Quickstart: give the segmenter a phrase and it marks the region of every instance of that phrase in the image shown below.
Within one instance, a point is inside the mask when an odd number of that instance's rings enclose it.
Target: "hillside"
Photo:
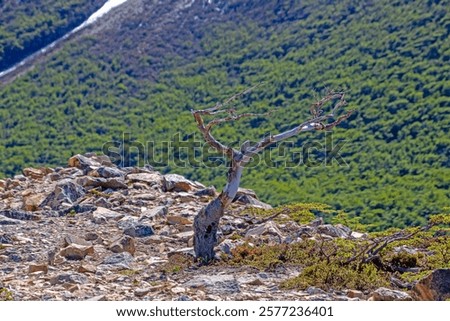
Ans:
[[[328,220],[339,211],[345,211],[378,229],[424,224],[428,215],[440,212],[449,202],[450,162],[449,158],[450,88],[450,22],[445,1],[347,1],[167,1],[163,4],[144,0],[129,0],[25,75],[0,88],[0,173],[5,176],[17,175],[24,166],[61,165],[71,155],[83,152],[101,152],[104,145],[115,147],[126,137],[125,146],[134,146],[132,141],[154,142],[157,149],[149,164],[164,172],[176,172],[219,188],[225,181],[226,168],[211,162],[186,162],[186,152],[165,152],[164,142],[200,140],[190,113],[190,108],[206,108],[256,83],[265,83],[240,101],[240,109],[262,112],[275,107],[278,111],[270,117],[247,120],[218,128],[214,133],[228,142],[255,140],[268,133],[286,129],[308,116],[309,106],[325,88],[346,88],[350,107],[358,112],[330,136],[316,133],[304,135],[265,156],[266,162],[245,171],[242,185],[255,190],[263,201],[276,205],[292,202],[317,202],[329,204],[337,212],[326,216]],[[347,166],[332,163],[324,166],[324,156],[330,147],[345,141],[340,153]],[[319,162],[315,167],[301,164],[302,147],[318,143],[322,145],[311,156]],[[122,165],[143,165],[145,159],[132,149]]]
[[[0,180],[0,301],[97,300],[187,301],[214,300],[326,301],[331,300],[347,301],[374,300],[388,301],[425,300],[442,301],[450,298],[449,217],[444,215],[433,216],[427,226],[380,233],[365,233],[362,225],[354,226],[347,216],[340,216],[342,223],[326,224],[312,212],[327,212],[326,206],[319,204],[297,204],[273,209],[258,201],[253,191],[241,189],[221,220],[215,260],[209,264],[193,258],[193,220],[198,211],[218,194],[215,190],[175,174],[164,175],[147,167],[118,168],[104,155],[87,154],[71,156],[64,168],[26,168],[14,179]]]

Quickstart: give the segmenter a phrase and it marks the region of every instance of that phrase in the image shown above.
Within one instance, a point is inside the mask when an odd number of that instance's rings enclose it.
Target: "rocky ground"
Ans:
[[[327,292],[312,286],[304,291],[285,290],[278,287],[282,281],[299,274],[298,268],[280,267],[267,273],[250,267],[237,267],[214,264],[205,267],[194,263],[192,245],[193,235],[192,224],[194,216],[216,193],[215,189],[174,174],[164,175],[149,168],[116,168],[107,157],[86,154],[72,157],[67,168],[28,168],[12,179],[0,180],[0,299],[25,300],[412,300],[411,296],[405,292],[381,288],[368,294],[351,289],[337,292]],[[268,242],[294,242],[302,232],[317,233],[327,237],[364,237],[364,234],[353,232],[345,226],[335,226],[324,224],[319,220],[305,226],[294,223],[277,224],[270,220],[261,220],[240,212],[248,206],[271,207],[259,201],[252,191],[242,189],[232,207],[223,218],[217,253],[229,255],[231,249],[244,240],[227,237],[239,230],[248,242],[256,239]]]

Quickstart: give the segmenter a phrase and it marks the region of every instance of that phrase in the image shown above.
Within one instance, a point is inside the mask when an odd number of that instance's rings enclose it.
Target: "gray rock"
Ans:
[[[84,187],[101,187],[105,189],[127,189],[128,187],[125,183],[123,178],[106,178],[94,177],[86,176],[77,179],[76,182]]]
[[[437,269],[429,275],[422,279],[414,286],[413,291],[415,296],[418,300],[435,301],[444,301],[450,299],[450,269]]]
[[[272,206],[257,199],[249,195],[242,195],[238,197],[237,197],[232,201],[234,202],[238,202],[244,204],[249,205],[253,207],[256,207],[264,209],[272,209]]]
[[[124,235],[112,243],[109,248],[112,252],[117,253],[127,252],[131,254],[133,256],[136,250],[136,247],[134,238],[127,235]]]
[[[59,182],[55,187],[54,191],[48,195],[40,205],[39,207],[42,208],[49,206],[51,209],[56,210],[60,209],[63,202],[64,203],[72,204],[75,202],[81,197],[85,195],[86,191],[83,187],[75,183],[69,179],[66,179]]]
[[[66,247],[72,244],[75,244],[85,246],[92,246],[92,243],[85,240],[85,239],[75,235],[66,235],[64,238],[64,245],[62,246]]]
[[[168,215],[168,210],[166,206],[159,206],[154,208],[146,210],[142,213],[139,219],[139,221],[149,220],[153,220],[157,218],[161,218],[166,217],[167,213]]]
[[[322,217],[319,217],[310,222],[309,226],[313,227],[317,227],[323,224],[324,222]]]
[[[12,237],[6,234],[2,234],[4,235],[0,235],[0,244],[12,244],[13,242],[13,241]]]
[[[2,215],[0,215],[0,225],[14,225],[23,224],[25,223],[19,220],[9,218]]]
[[[119,220],[117,223],[117,227],[122,230],[125,230],[131,228],[135,226],[139,223],[137,218],[133,217],[134,216],[127,215]]]
[[[120,177],[124,177],[125,173],[124,173],[120,170],[116,168],[108,167],[103,167],[103,166],[96,169],[95,172],[99,177],[107,178]]]
[[[74,273],[63,273],[56,276],[52,277],[49,281],[51,285],[61,284],[68,283],[80,284],[84,284],[88,283],[88,278],[84,275],[78,273],[72,272]]]
[[[0,215],[16,220],[31,221],[29,220],[35,221],[40,220],[41,216],[24,211],[20,210],[9,209],[7,210],[0,210]]]
[[[130,253],[126,252],[122,252],[122,253],[115,254],[107,257],[102,263],[102,265],[107,265],[111,267],[111,268],[126,269],[130,269],[130,265],[134,262],[134,258],[133,257]]]
[[[216,190],[214,186],[210,186],[210,187],[196,191],[194,194],[194,195],[199,196],[209,196],[213,197],[215,196],[217,191]]]
[[[190,192],[189,191],[198,189],[199,188],[205,188],[201,184],[193,182],[180,175],[176,174],[167,174],[169,175],[164,175],[163,180],[163,186],[165,191]]]
[[[133,174],[128,174],[126,177],[129,181],[134,182],[143,182],[151,186],[156,185],[161,185],[162,181],[162,175],[158,173],[131,173]]]
[[[183,284],[185,287],[198,288],[207,288],[210,293],[225,294],[231,294],[240,292],[240,288],[238,283],[233,275],[199,275],[188,281]]]
[[[106,208],[99,207],[93,212],[92,216],[93,220],[97,223],[97,221],[104,222],[104,220],[108,221],[109,220],[115,220],[117,221],[123,218],[125,215],[108,209]]]
[[[135,237],[148,237],[154,235],[155,233],[151,225],[141,223],[139,224],[138,224],[134,227],[134,231],[132,230],[125,231],[123,233],[131,236],[134,234]]]
[[[87,255],[93,255],[94,253],[94,247],[92,246],[87,246],[76,244],[71,244],[61,250],[59,254],[60,256],[64,257],[69,260],[80,260],[84,259]]]
[[[69,159],[69,163],[68,161],[70,167],[75,167],[82,170],[85,174],[103,165],[99,158],[95,159],[94,155],[90,154],[86,155],[82,155],[78,154],[78,155],[73,156]]]
[[[257,238],[263,235],[271,235],[275,236],[279,239],[280,243],[283,236],[282,233],[278,227],[277,224],[272,221],[269,221],[262,224],[256,226],[250,229],[246,232],[245,237],[250,237]]]
[[[323,234],[326,235],[333,237],[346,238],[350,236],[351,230],[348,228],[344,226],[334,226],[330,224],[325,224],[317,227],[317,233]]]

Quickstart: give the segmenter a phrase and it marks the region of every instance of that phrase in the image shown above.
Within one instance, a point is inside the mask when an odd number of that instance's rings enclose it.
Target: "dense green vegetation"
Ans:
[[[71,0],[67,1],[49,0],[21,1],[9,0],[2,0],[0,3],[0,70],[6,69],[30,54],[44,47],[78,25],[102,5],[106,1],[100,0],[91,1],[81,0]]]
[[[122,140],[124,132],[131,134],[127,147],[137,146],[134,140],[141,142],[154,141],[157,147],[156,160],[169,158],[169,165],[163,167],[150,161],[159,170],[180,173],[220,188],[225,180],[226,166],[213,166],[214,162],[185,164],[173,161],[178,155],[185,156],[186,151],[164,153],[162,141],[172,141],[179,132],[180,140],[200,139],[190,112],[190,108],[206,108],[260,81],[265,84],[242,98],[238,104],[239,109],[263,112],[275,107],[279,111],[267,118],[248,119],[216,128],[214,135],[228,143],[259,139],[269,132],[274,133],[291,127],[309,116],[309,106],[327,88],[344,88],[348,90],[349,107],[358,111],[331,134],[311,133],[301,135],[291,142],[282,144],[286,157],[277,154],[283,150],[273,150],[273,159],[245,170],[242,185],[255,190],[261,199],[275,205],[293,202],[319,202],[329,204],[337,211],[344,211],[377,229],[424,224],[429,214],[438,213],[449,203],[450,191],[450,108],[450,23],[446,1],[281,1],[236,1],[225,6],[221,14],[205,9],[198,3],[183,12],[185,18],[164,25],[164,33],[153,32],[152,26],[144,21],[157,21],[157,17],[144,18],[140,15],[165,14],[148,7],[140,13],[125,17],[121,28],[106,29],[67,46],[27,74],[0,88],[0,173],[8,176],[19,173],[23,166],[64,164],[72,154],[90,151],[102,152],[103,143]],[[340,154],[348,166],[340,166],[336,161],[325,166],[324,155],[338,143],[344,141]],[[302,147],[318,143],[325,147],[315,148],[310,156],[318,163],[313,167],[301,163]],[[135,147],[126,155],[130,158],[123,165],[134,164],[139,161]]]

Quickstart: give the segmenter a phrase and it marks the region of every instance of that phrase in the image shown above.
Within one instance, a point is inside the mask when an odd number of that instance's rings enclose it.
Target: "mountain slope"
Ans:
[[[441,1],[364,1],[358,4],[351,1],[191,1],[172,0],[162,3],[140,0],[130,0],[56,54],[26,75],[0,89],[0,112],[2,143],[0,147],[0,170],[7,176],[19,172],[24,165],[41,164],[59,165],[73,153],[91,151],[102,152],[105,143],[114,152],[128,132],[131,137],[126,146],[137,146],[136,140],[149,147],[156,145],[155,159],[149,161],[164,171],[178,172],[220,187],[224,182],[226,168],[211,162],[186,162],[186,150],[164,152],[164,142],[180,140],[200,140],[189,109],[209,106],[261,81],[265,84],[241,100],[239,108],[262,112],[274,107],[279,110],[268,119],[247,120],[217,128],[214,134],[228,142],[260,139],[264,134],[289,128],[308,116],[309,106],[324,88],[347,88],[350,107],[358,112],[331,135],[314,133],[301,136],[262,158],[265,162],[245,171],[242,185],[255,189],[263,200],[276,204],[296,201],[328,203],[338,210],[344,210],[379,228],[421,224],[427,215],[438,212],[448,204],[450,175],[449,164],[450,50],[449,43],[450,21],[446,13],[446,3]],[[344,141],[340,153],[348,166],[340,166],[335,162],[325,166],[324,156],[331,147]],[[306,166],[299,155],[310,145],[321,144],[312,149],[311,158],[317,160],[316,166]],[[122,166],[145,161],[132,148]],[[154,163],[167,158],[168,163]]]

